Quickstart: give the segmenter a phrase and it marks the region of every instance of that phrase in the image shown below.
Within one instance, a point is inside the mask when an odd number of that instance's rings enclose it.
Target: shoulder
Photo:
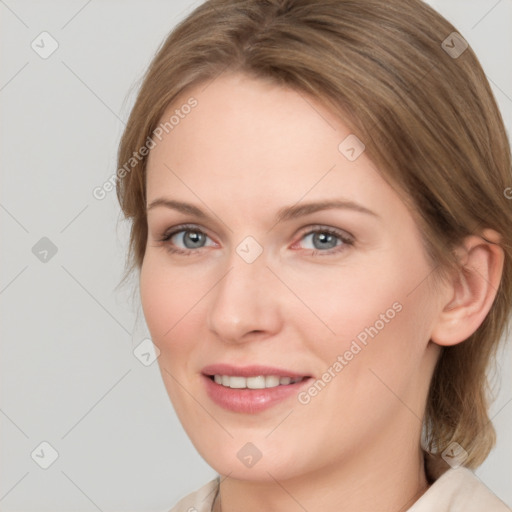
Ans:
[[[468,469],[463,467],[450,469],[441,475],[407,512],[429,512],[433,511],[440,512],[480,512],[484,510],[488,512],[512,512],[510,508],[503,502]]]
[[[219,477],[212,480],[199,489],[191,493],[180,500],[169,512],[210,512],[212,507],[213,502],[219,487]]]

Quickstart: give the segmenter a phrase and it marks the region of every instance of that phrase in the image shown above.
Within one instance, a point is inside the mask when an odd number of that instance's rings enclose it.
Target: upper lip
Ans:
[[[202,374],[210,376],[217,375],[251,377],[260,376],[274,376],[295,378],[304,377],[308,377],[309,375],[302,373],[295,372],[290,370],[274,367],[260,365],[240,366],[236,366],[221,363],[205,366],[202,370]]]

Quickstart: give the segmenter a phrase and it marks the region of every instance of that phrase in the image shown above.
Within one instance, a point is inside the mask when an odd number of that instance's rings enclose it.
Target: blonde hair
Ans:
[[[315,97],[338,115],[366,145],[366,153],[376,164],[385,178],[405,194],[403,198],[414,206],[427,252],[441,273],[455,266],[453,250],[467,236],[489,227],[501,234],[505,258],[504,270],[493,306],[481,326],[465,342],[443,349],[432,378],[425,414],[424,441],[427,449],[438,456],[454,440],[469,453],[465,465],[473,468],[482,463],[495,443],[495,431],[488,417],[489,385],[486,373],[508,321],[512,297],[512,209],[503,192],[512,185],[511,153],[504,124],[484,72],[470,46],[457,56],[445,50],[454,46],[454,27],[421,0],[208,0],[177,25],[156,54],[144,78],[119,147],[117,168],[121,169],[154,133],[168,105],[187,89],[213,79],[226,70],[242,72],[254,78],[269,80]],[[143,263],[147,238],[145,171],[147,157],[138,159],[117,181],[117,194],[123,213],[132,223],[125,277]]]

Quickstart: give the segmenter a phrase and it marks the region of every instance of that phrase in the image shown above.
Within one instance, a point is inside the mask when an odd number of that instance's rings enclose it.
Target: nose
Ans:
[[[207,318],[208,328],[220,339],[228,343],[241,343],[256,339],[264,339],[278,332],[282,323],[281,298],[283,294],[282,284],[268,268],[264,257],[264,253],[251,263],[246,263],[238,254],[234,253],[229,262],[229,268],[211,292]]]

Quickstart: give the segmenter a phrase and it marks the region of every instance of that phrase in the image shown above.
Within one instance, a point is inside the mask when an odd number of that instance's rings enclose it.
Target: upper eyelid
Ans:
[[[170,228],[166,230],[162,233],[162,238],[165,238],[169,236],[172,236],[183,231],[195,231],[200,232],[204,234],[213,239],[209,234],[207,230],[203,228],[196,225],[190,224],[183,225],[178,225],[174,227]]]

